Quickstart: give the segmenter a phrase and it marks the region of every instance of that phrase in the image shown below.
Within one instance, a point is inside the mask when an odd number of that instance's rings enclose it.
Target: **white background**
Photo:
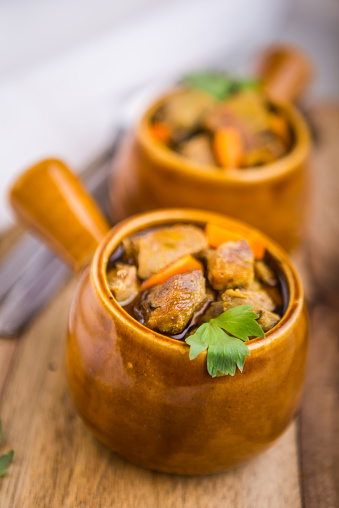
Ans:
[[[15,176],[27,166],[43,157],[54,156],[64,159],[77,171],[108,143],[114,124],[120,117],[121,105],[128,92],[150,82],[157,83],[159,79],[171,80],[185,70],[216,64],[240,73],[249,68],[250,57],[271,41],[289,41],[297,44],[308,52],[317,67],[317,78],[309,93],[309,102],[339,98],[339,2],[334,0],[198,0],[96,0],[0,0],[0,228],[7,226],[12,218],[6,202],[6,190]]]

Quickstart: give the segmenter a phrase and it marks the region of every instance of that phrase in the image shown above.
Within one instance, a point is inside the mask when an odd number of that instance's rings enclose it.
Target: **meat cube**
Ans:
[[[254,90],[245,90],[230,97],[226,102],[229,111],[236,117],[244,123],[251,133],[255,135],[269,129],[269,119],[266,104],[262,94],[257,92]]]
[[[254,165],[258,164],[266,157],[271,156],[270,150],[264,150],[263,143],[266,142],[266,135],[269,130],[269,117],[267,111],[266,105],[261,93],[258,93],[254,90],[245,90],[232,96],[214,108],[206,117],[204,123],[206,128],[213,132],[225,127],[233,127],[240,133],[243,140],[246,152],[249,151],[251,155],[244,154],[246,165],[250,165],[250,161]]]
[[[219,246],[208,259],[208,278],[213,288],[219,290],[223,290],[228,288],[243,287],[247,287],[254,281],[254,257],[251,249],[245,239],[235,242],[227,242]]]
[[[283,156],[287,152],[281,140],[268,131],[264,131],[264,132],[257,134],[254,139],[255,140],[254,145],[245,155],[244,153],[243,163],[245,167],[258,166],[268,164],[273,162]]]
[[[107,274],[108,285],[110,289],[117,301],[121,304],[126,304],[134,299],[137,294],[139,289],[137,279],[137,270],[135,266],[128,265],[120,263],[116,263],[116,267]]]
[[[263,147],[259,147],[249,151],[243,155],[242,163],[243,167],[248,168],[259,166],[262,166],[273,163],[276,160],[274,156],[270,151]]]
[[[277,279],[273,271],[265,262],[260,260],[255,262],[255,270],[256,278],[265,284],[270,285],[268,286],[273,286],[277,285]]]
[[[255,136],[251,132],[244,122],[233,113],[228,107],[227,102],[223,102],[225,103],[221,103],[210,112],[206,117],[204,124],[205,128],[210,131],[213,132],[217,131],[226,127],[232,127],[239,133],[244,144],[245,149],[252,149],[255,145]]]
[[[284,305],[284,300],[283,295],[279,286],[273,286],[267,288],[266,291],[274,302],[276,307],[283,307]]]
[[[258,323],[260,325],[264,332],[268,331],[276,325],[280,320],[281,319],[279,315],[275,313],[265,310],[259,309],[256,311],[259,316]]]
[[[246,289],[248,291],[257,291],[262,290],[262,284],[255,279],[254,280]]]
[[[203,316],[202,321],[206,322],[213,318],[217,317],[224,312],[223,307],[223,302],[219,300],[219,301],[212,302],[204,313]]]
[[[138,247],[138,238],[130,239],[132,238],[124,238],[122,242],[123,249],[124,255],[124,259],[127,260],[132,263],[137,263]]]
[[[210,257],[214,255],[215,249],[213,248],[208,246],[199,252],[199,259],[207,263]]]
[[[255,279],[253,283],[242,291],[249,295],[254,292],[261,294],[264,293],[267,304],[267,310],[273,310],[275,307],[283,305],[283,299],[279,287],[276,285],[268,287],[265,284],[265,290],[262,284]],[[266,298],[269,297],[269,300]]]
[[[178,152],[192,161],[202,165],[215,166],[215,162],[213,154],[211,147],[211,142],[207,135],[200,134],[200,135],[195,136],[186,142],[182,144]]]
[[[156,329],[163,333],[177,334],[181,333],[186,327],[196,311],[202,307],[206,299],[205,278],[200,270],[192,270],[185,273],[172,276],[163,284],[158,285],[152,288],[141,304],[141,309],[144,319],[144,325],[152,329]]]
[[[267,310],[272,311],[275,309],[275,304],[273,300],[265,290],[242,290],[242,293],[248,297],[250,299],[254,301],[263,307]]]
[[[179,224],[174,226],[153,231],[139,238],[137,246],[138,250],[138,274],[140,278],[146,279],[155,274],[179,258],[189,254],[194,254],[206,248],[207,244],[205,236],[203,232],[200,228],[190,225],[183,225]]]
[[[279,315],[268,310],[266,306],[270,305],[269,300],[269,296],[267,295],[268,299],[263,298],[262,292],[252,292],[252,294],[247,294],[246,291],[242,291],[238,289],[230,289],[225,291],[222,296],[222,299],[224,303],[223,307],[225,311],[231,308],[241,305],[250,305],[253,307],[253,311],[259,316],[258,323],[265,332],[271,329],[274,325],[278,323],[280,319]]]
[[[286,153],[286,149],[281,139],[276,136],[270,131],[264,131],[258,135],[258,142],[257,140],[258,145],[272,154],[275,159],[282,157]]]
[[[161,111],[163,120],[166,124],[170,126],[172,130],[179,130],[190,131],[196,128],[204,116],[214,105],[215,101],[211,95],[203,91],[197,90],[186,90],[169,98],[163,106]]]

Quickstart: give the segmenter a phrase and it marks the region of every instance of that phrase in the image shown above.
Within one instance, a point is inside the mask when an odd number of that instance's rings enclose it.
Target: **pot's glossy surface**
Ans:
[[[288,308],[281,322],[262,338],[248,343],[251,354],[246,360],[243,373],[237,372],[234,377],[210,378],[206,368],[206,353],[202,353],[193,361],[189,361],[189,345],[163,336],[144,327],[124,311],[111,296],[105,277],[107,262],[111,253],[125,237],[138,230],[157,225],[183,221],[201,224],[210,221],[241,232],[247,232],[249,227],[230,219],[208,212],[189,210],[166,210],[153,212],[128,219],[112,229],[99,246],[90,266],[83,274],[71,308],[67,346],[67,369],[70,392],[79,414],[93,433],[113,450],[129,460],[148,468],[165,472],[184,474],[205,474],[227,469],[245,461],[265,450],[289,425],[299,405],[303,382],[308,339],[308,327],[301,284],[297,274],[287,255],[271,241],[264,237],[265,244],[278,263],[286,281],[290,296]]]
[[[200,166],[177,154],[153,139],[149,127],[150,120],[161,103],[178,90],[168,94],[151,106],[143,116],[138,126],[133,140],[128,146],[122,160],[114,166],[110,190],[113,216],[117,221],[136,212],[167,207],[177,207],[200,208],[226,214],[243,220],[265,232],[288,250],[292,249],[299,241],[302,235],[305,221],[307,194],[307,171],[306,164],[310,146],[308,129],[304,120],[295,107],[288,103],[274,103],[290,123],[295,141],[292,150],[285,156],[273,163],[260,168],[221,171],[217,168]]]

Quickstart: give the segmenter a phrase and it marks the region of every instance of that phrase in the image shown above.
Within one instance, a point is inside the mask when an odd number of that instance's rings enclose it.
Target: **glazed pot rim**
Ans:
[[[280,337],[282,333],[294,323],[302,311],[304,300],[303,290],[299,276],[293,264],[286,253],[281,247],[259,230],[240,221],[217,213],[194,209],[177,209],[173,208],[153,211],[132,216],[122,221],[112,228],[100,244],[96,251],[91,263],[90,274],[93,284],[101,301],[112,317],[117,317],[128,327],[133,328],[142,335],[144,340],[151,340],[170,347],[178,349],[183,353],[190,346],[186,343],[161,334],[150,329],[141,324],[121,307],[112,295],[109,288],[106,274],[107,264],[112,253],[118,246],[124,238],[142,230],[163,225],[183,222],[188,223],[203,224],[210,221],[238,232],[256,232],[263,242],[269,252],[278,264],[287,284],[289,293],[289,300],[287,308],[280,322],[266,333],[264,338],[253,339],[246,344],[251,351],[267,345]]]
[[[254,183],[272,180],[286,174],[304,162],[308,154],[310,147],[310,137],[308,128],[304,119],[297,109],[292,103],[274,100],[270,100],[271,104],[281,110],[287,118],[293,131],[295,140],[292,149],[284,156],[272,163],[261,167],[246,168],[246,170],[236,169],[230,169],[224,172],[218,171],[216,166],[199,165],[176,153],[161,143],[156,141],[152,136],[149,127],[150,119],[156,110],[166,99],[183,91],[183,87],[178,87],[173,90],[164,94],[147,109],[140,120],[137,126],[137,141],[152,157],[158,164],[165,165],[167,170],[186,175],[197,180],[219,183],[226,183],[231,182],[235,183],[250,182]]]

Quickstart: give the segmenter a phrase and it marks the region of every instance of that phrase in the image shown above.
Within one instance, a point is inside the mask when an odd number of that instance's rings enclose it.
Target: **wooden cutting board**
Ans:
[[[7,475],[0,480],[0,508],[53,507],[184,508],[262,508],[339,507],[339,349],[338,336],[339,270],[338,266],[339,236],[339,152],[337,137],[339,122],[339,108],[331,105],[316,108],[311,114],[318,140],[312,164],[313,186],[311,225],[306,245],[294,256],[303,276],[310,304],[311,342],[305,395],[301,413],[285,433],[267,452],[243,467],[221,474],[202,477],[180,477],[151,472],[132,465],[111,452],[89,433],[76,413],[67,390],[64,367],[65,332],[69,307],[76,282],[73,278],[19,339],[0,339],[0,417],[3,422],[4,437],[0,453],[15,449],[15,457]],[[2,236],[0,243],[0,257],[20,234],[16,228]]]

